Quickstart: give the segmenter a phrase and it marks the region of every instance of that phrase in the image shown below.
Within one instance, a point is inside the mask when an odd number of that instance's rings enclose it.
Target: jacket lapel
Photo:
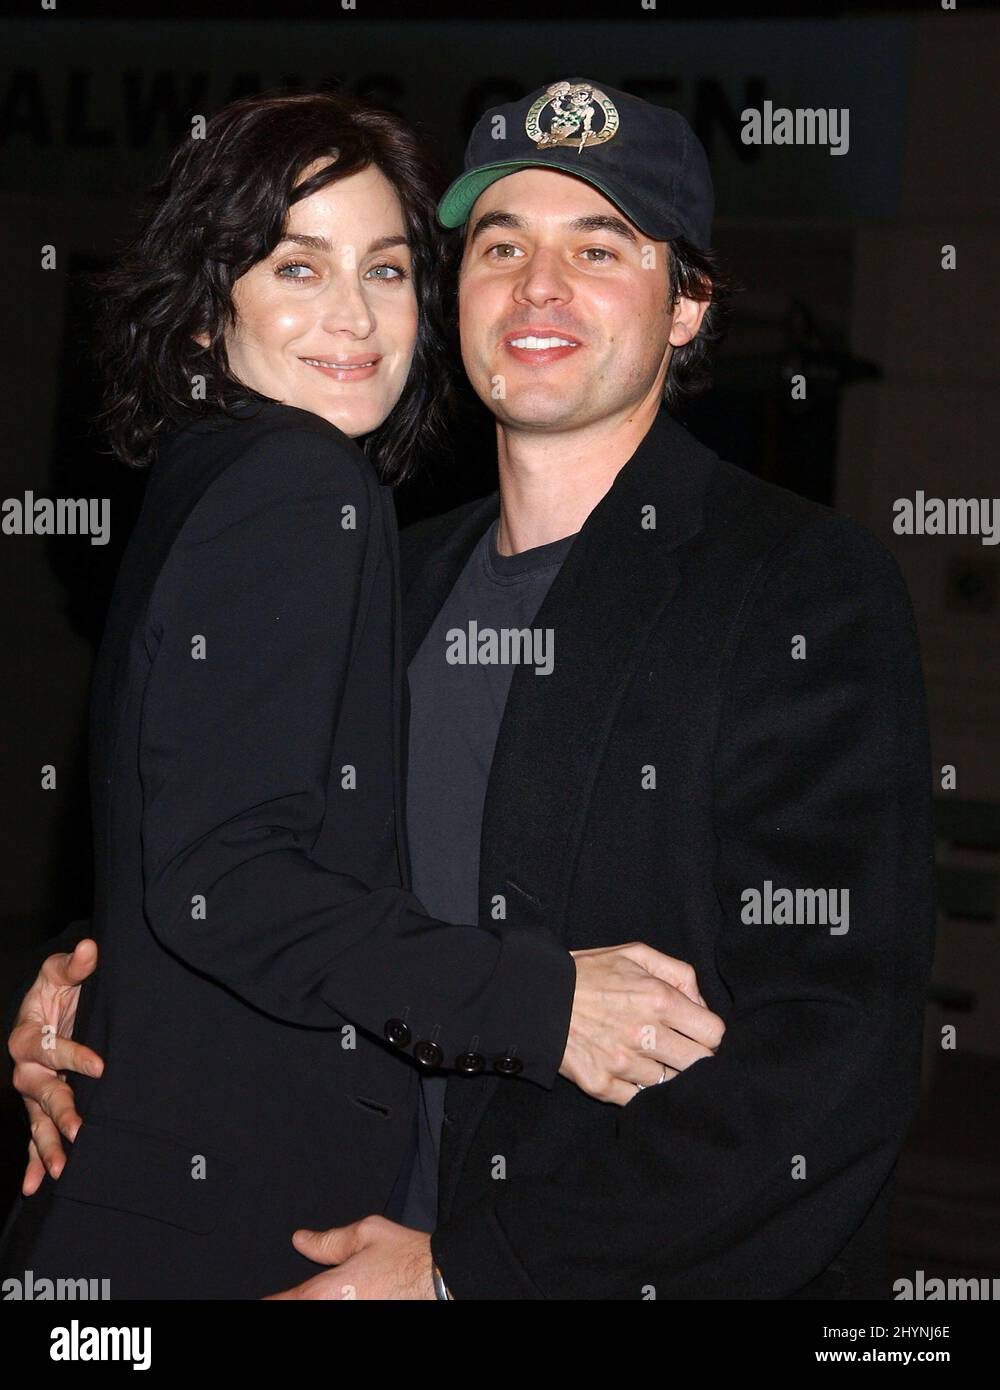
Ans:
[[[516,667],[499,732],[486,797],[481,845],[480,904],[485,914],[494,895],[505,895],[508,922],[564,934],[567,900],[593,784],[616,713],[645,646],[680,581],[676,550],[701,529],[703,497],[716,458],[662,410],[649,433],[586,521],[535,618],[534,627],[552,630],[552,674],[539,675],[528,665]]]
[[[532,666],[516,667],[499,732],[486,795],[480,857],[480,914],[487,923],[494,895],[504,895],[508,924],[552,932],[565,941],[569,891],[600,759],[621,702],[647,642],[680,585],[679,548],[702,529],[704,495],[717,459],[662,410],[651,430],[587,520],[534,620],[534,628],[552,628],[554,661],[551,675],[536,675]],[[470,1083],[454,1078],[447,1087],[449,1122],[443,1139],[440,1184],[441,1220],[447,1219],[466,1152],[498,1084],[512,1084],[492,1075]],[[643,525],[649,506],[655,508],[655,529]],[[491,514],[477,517],[477,537]]]
[[[499,513],[499,493],[494,493],[463,508],[444,541],[430,553],[411,561],[407,553],[406,532],[403,533],[402,582],[403,592],[404,665],[407,669],[462,571],[476,543]]]

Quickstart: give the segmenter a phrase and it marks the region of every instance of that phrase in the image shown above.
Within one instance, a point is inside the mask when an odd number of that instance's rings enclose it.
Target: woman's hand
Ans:
[[[700,993],[693,967],[641,943],[572,952],[578,971],[569,1034],[559,1073],[596,1099],[625,1106],[641,1088],[669,1080],[695,1062],[713,1055],[725,1032],[723,1020],[709,1010]]]
[[[102,1074],[104,1062],[93,1050],[71,1040],[82,982],[96,969],[98,949],[93,939],[83,939],[71,953],[57,953],[46,959],[35,981],[24,998],[7,1046],[14,1063],[13,1084],[25,1102],[31,1128],[29,1159],[22,1184],[22,1193],[28,1197],[37,1190],[46,1172],[58,1179],[66,1160],[60,1137],[74,1140],[82,1122],[76,1110],[73,1092],[63,1073],[72,1071],[96,1077]]]

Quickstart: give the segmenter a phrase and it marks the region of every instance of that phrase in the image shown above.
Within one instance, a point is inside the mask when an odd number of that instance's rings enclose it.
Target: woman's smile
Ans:
[[[331,379],[343,382],[357,382],[367,380],[375,375],[381,361],[381,354],[342,355],[335,358],[323,358],[305,357],[299,358],[302,362],[318,370]]]

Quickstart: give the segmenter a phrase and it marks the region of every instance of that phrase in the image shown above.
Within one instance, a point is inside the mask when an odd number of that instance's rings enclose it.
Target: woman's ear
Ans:
[[[193,339],[198,345],[204,349],[208,347],[209,343],[209,337],[207,333],[202,332],[197,334],[192,335]]]

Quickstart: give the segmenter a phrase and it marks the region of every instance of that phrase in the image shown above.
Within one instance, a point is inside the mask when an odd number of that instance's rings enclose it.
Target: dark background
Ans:
[[[1000,24],[988,5],[761,5],[491,4],[489,19],[471,19],[449,6],[364,2],[356,8],[247,2],[237,8],[197,3],[64,6],[40,19],[37,5],[7,6],[0,22],[0,197],[3,203],[3,495],[110,497],[113,543],[103,549],[80,537],[0,537],[4,650],[0,986],[9,991],[31,945],[89,910],[90,848],[84,741],[87,681],[117,563],[141,495],[142,477],[109,462],[86,420],[97,401],[88,350],[93,304],[81,276],[103,265],[137,195],[156,175],[192,117],[262,88],[340,86],[410,117],[434,140],[451,175],[472,122],[485,108],[563,76],[583,75],[683,110],[709,150],[717,186],[716,249],[742,289],[711,392],[679,413],[701,440],[756,474],[854,515],[894,550],[908,580],[920,627],[932,719],[939,820],[939,947],[928,1017],[921,1110],[902,1161],[893,1240],[897,1274],[1000,1274],[1000,1068],[998,906],[1000,895],[1000,753],[996,551],[969,537],[896,537],[891,501],[914,494],[967,497],[993,494],[1000,387],[995,342],[999,183],[992,151]],[[397,498],[403,522],[489,491],[495,484],[492,420],[466,392],[449,455],[436,460]],[[835,158],[824,149],[748,148],[739,141],[739,112],[768,98],[777,105],[849,108],[851,151]],[[16,1192],[24,1146],[19,1101],[0,1091],[0,1207]],[[57,246],[58,271],[38,270],[40,245]],[[57,790],[41,791],[39,768],[57,766]],[[941,245],[957,246],[958,269],[941,270]],[[806,376],[807,400],[791,400],[790,377]],[[956,767],[956,788],[941,788],[942,766]],[[955,1027],[955,1048],[941,1047],[945,1027]]]

